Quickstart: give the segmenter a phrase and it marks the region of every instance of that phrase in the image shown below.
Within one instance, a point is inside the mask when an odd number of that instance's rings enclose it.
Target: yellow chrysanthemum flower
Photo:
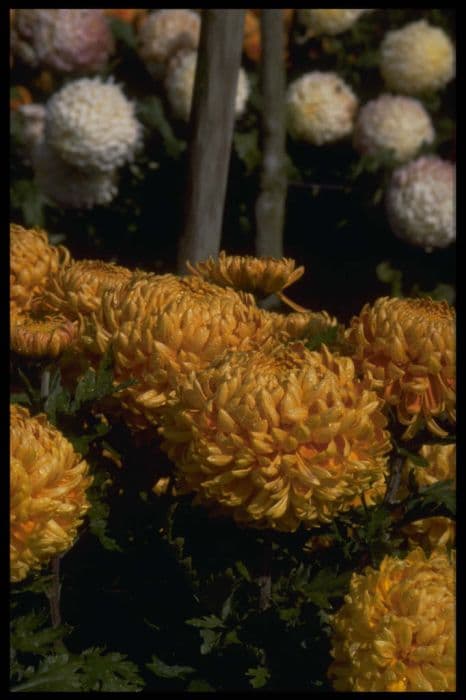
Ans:
[[[448,434],[438,425],[435,418],[445,414],[451,422],[456,423],[456,358],[455,337],[456,311],[444,301],[434,301],[426,298],[418,299],[381,297],[372,304],[366,304],[358,316],[353,318],[345,336],[354,347],[353,358],[357,367],[364,375],[370,386],[382,396],[388,404],[396,408],[397,418],[401,424],[407,426],[402,439],[410,439],[418,432],[424,420],[429,430],[436,435],[442,437]]]
[[[407,487],[409,472],[413,471],[418,487],[430,486],[439,481],[452,479],[456,488],[456,444],[440,445],[423,445],[419,452],[429,463],[425,468],[414,464],[408,457],[404,463],[401,478],[401,484],[398,495],[401,499],[408,495]],[[402,531],[411,547],[419,545],[431,550],[436,547],[454,545],[456,536],[456,524],[452,519],[442,516],[435,516],[415,521],[405,526]]]
[[[41,307],[64,313],[71,318],[78,318],[82,315],[86,315],[96,311],[100,307],[103,293],[108,289],[114,289],[128,282],[132,276],[132,272],[127,268],[98,260],[79,260],[68,267],[60,269],[50,281],[44,294],[40,300]]]
[[[384,473],[386,465],[385,453],[390,449],[389,434],[384,429],[387,421],[380,411],[380,399],[354,378],[354,367],[351,359],[331,355],[324,345],[321,352],[309,352],[301,342],[273,349],[229,353],[206,369],[193,373],[180,382],[176,397],[164,409],[160,431],[164,439],[163,447],[180,471],[180,488],[197,493],[197,502],[221,506],[224,514],[232,515],[237,522],[293,532],[302,521],[307,525],[329,522],[336,513],[347,508],[359,490],[367,489]]]
[[[362,575],[353,574],[349,592],[342,607],[331,619],[333,634],[332,663],[327,672],[335,690],[353,692],[389,691],[395,692],[438,691],[454,691],[456,684],[455,661],[455,552],[450,559],[445,551],[436,551],[428,559],[421,548],[416,548],[403,561],[386,555],[378,570],[368,567]]]
[[[303,266],[296,268],[294,259],[263,257],[258,258],[251,256],[230,256],[221,250],[217,259],[210,257],[205,261],[192,265],[187,261],[187,266],[190,272],[218,285],[231,287],[249,292],[262,294],[266,296],[275,293],[286,303],[299,311],[306,310],[287,299],[282,292],[301,277],[305,271]]]
[[[38,229],[28,229],[15,224],[10,224],[10,301],[12,308],[26,310],[30,308],[32,300],[35,295],[43,291],[49,279],[57,274],[58,270],[70,264],[70,255],[68,250],[62,246],[50,246],[45,231]]]
[[[10,316],[10,343],[11,349],[21,355],[32,357],[47,357],[54,358],[58,356],[75,342],[78,336],[78,327],[76,322],[72,322],[61,314],[45,315],[34,315],[29,312],[17,312],[13,310]]]
[[[108,297],[104,302],[105,329],[101,332],[103,345],[110,337],[115,360],[115,378],[119,383],[134,378],[138,383],[123,390],[119,395],[129,425],[134,428],[144,428],[158,423],[158,412],[183,375],[206,366],[227,349],[247,349],[268,339],[273,335],[273,325],[266,313],[257,307],[251,295],[236,292],[230,288],[223,289],[195,277],[176,278],[172,276],[163,279],[155,275],[143,275],[125,288],[117,298]],[[118,309],[112,308],[116,302]]]
[[[85,492],[91,482],[88,472],[88,465],[74,450],[70,442],[54,427],[50,424],[44,414],[31,417],[27,409],[11,404],[10,411],[10,579],[14,582],[20,581],[28,575],[29,571],[39,568],[53,557],[66,551],[71,547],[82,519],[89,507]]]

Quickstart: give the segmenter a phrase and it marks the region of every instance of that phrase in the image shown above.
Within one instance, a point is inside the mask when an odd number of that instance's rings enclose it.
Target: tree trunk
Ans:
[[[195,263],[211,255],[217,258],[220,248],[224,205],[235,116],[235,101],[241,57],[244,26],[244,10],[218,9],[208,9],[203,11],[191,117],[192,131],[189,156],[187,183],[186,216],[183,235],[179,243],[178,260],[178,272],[184,275],[186,260]]]
[[[256,203],[256,256],[283,257],[283,233],[287,185],[286,176],[286,111],[285,96],[286,80],[285,71],[283,18],[281,9],[261,9],[261,43],[262,47],[261,62],[262,122],[262,164],[261,191]]]

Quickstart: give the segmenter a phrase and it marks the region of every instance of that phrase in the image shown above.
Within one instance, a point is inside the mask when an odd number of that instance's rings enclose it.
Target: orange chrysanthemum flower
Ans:
[[[105,297],[103,305],[102,344],[108,343],[110,338],[115,359],[115,376],[118,382],[135,379],[138,383],[122,391],[119,395],[128,423],[134,428],[145,428],[158,423],[158,409],[164,405],[170,393],[177,385],[181,376],[206,366],[228,348],[249,348],[255,343],[262,343],[272,335],[273,326],[265,313],[256,306],[252,296],[216,286],[195,277],[177,278],[171,275],[161,276],[145,274],[138,277],[118,294]]]
[[[50,424],[44,414],[31,417],[27,409],[13,404],[10,408],[10,577],[13,582],[22,581],[31,570],[39,568],[53,557],[66,551],[72,546],[83,517],[89,507],[85,492],[91,482],[87,464],[58,430]]]
[[[333,630],[333,661],[329,668],[328,674],[336,691],[360,692],[383,691],[411,692],[420,691],[454,691],[456,683],[455,662],[455,552],[450,559],[445,551],[436,551],[428,559],[421,548],[416,548],[403,561],[386,555],[378,570],[368,567],[362,575],[353,574],[349,592],[342,607],[331,619]]]
[[[187,267],[193,274],[198,275],[209,281],[221,286],[227,286],[253,293],[259,293],[266,296],[275,293],[284,302],[301,312],[306,310],[288,299],[283,294],[283,290],[299,279],[304,274],[304,267],[295,268],[295,260],[284,258],[279,259],[270,257],[236,256],[229,256],[222,250],[217,259],[210,257],[205,261],[192,265],[187,261]]]
[[[346,509],[359,491],[368,488],[386,471],[385,453],[390,449],[389,434],[384,429],[387,421],[380,411],[380,400],[354,377],[354,367],[351,359],[331,355],[324,345],[321,352],[309,352],[300,342],[266,351],[232,352],[207,367],[181,380],[176,396],[164,409],[160,431],[164,439],[163,447],[179,470],[181,489],[197,492],[197,502],[221,506],[224,514],[232,515],[238,523],[293,532],[302,521],[307,525],[330,522],[335,513]]]
[[[103,293],[109,289],[114,289],[128,282],[132,278],[132,273],[129,269],[111,263],[107,263],[100,260],[79,260],[68,267],[59,270],[57,274],[51,279],[43,296],[40,300],[40,307],[62,312],[74,318],[94,312],[100,307]]]
[[[261,32],[259,10],[246,10],[245,17],[244,35],[243,42],[243,48],[244,52],[249,59],[257,63],[260,59],[261,55]],[[282,9],[283,18],[284,40],[284,47],[288,42],[288,36],[294,13],[294,9]]]
[[[10,300],[12,307],[22,310],[30,309],[33,298],[44,290],[49,279],[57,274],[59,269],[67,266],[70,262],[70,253],[64,246],[50,246],[45,231],[38,229],[27,229],[15,224],[10,224]]]
[[[76,352],[85,351],[87,355],[101,356],[101,349],[94,341],[96,333],[95,327],[98,322],[99,313],[104,293],[120,289],[131,279],[133,273],[127,268],[97,260],[80,260],[66,268],[60,269],[55,277],[51,279],[46,290],[36,301],[36,306],[43,311],[63,314],[72,321],[77,321],[79,325],[79,342],[75,347]]]
[[[17,312],[13,310],[10,316],[10,343],[11,349],[21,355],[32,357],[47,357],[54,358],[60,356],[63,351],[74,343],[78,336],[78,328],[76,323],[59,314],[51,315],[31,315],[31,313]]]
[[[359,315],[353,318],[346,334],[348,340],[354,347],[353,360],[370,384],[390,405],[395,407],[398,421],[407,427],[402,438],[410,440],[418,431],[424,421],[431,432],[438,436],[448,435],[438,424],[434,418],[445,415],[451,422],[456,423],[456,390],[455,311],[447,302],[428,299],[390,298],[384,297],[376,300],[373,305],[366,304]]]

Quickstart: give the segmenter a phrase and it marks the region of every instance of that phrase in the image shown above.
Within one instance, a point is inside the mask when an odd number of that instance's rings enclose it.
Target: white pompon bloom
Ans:
[[[175,117],[186,122],[189,121],[190,116],[197,58],[197,51],[189,51],[188,50],[178,52],[169,63],[166,76],[165,85],[167,96]],[[237,117],[243,113],[249,96],[249,82],[246,74],[243,68],[239,69],[235,106],[235,113]]]
[[[436,156],[423,156],[395,170],[386,193],[386,207],[390,224],[395,234],[400,238],[414,245],[420,246],[429,251],[435,248],[443,248],[456,240],[456,227],[455,216],[456,194],[455,188],[456,170],[455,165]]]
[[[435,134],[430,117],[420,101],[410,97],[384,94],[375,99],[370,101],[363,106],[359,112],[356,119],[353,136],[353,143],[356,149],[362,154],[375,155],[384,149],[392,149],[395,157],[400,162],[408,160],[416,155],[423,144],[429,144],[433,142]]]
[[[104,82],[99,78],[82,78],[68,83],[51,97],[47,103],[45,132],[47,143],[63,161],[74,167],[102,172],[110,172],[128,162],[133,160],[135,153],[140,144],[142,128],[135,116],[134,104],[126,98],[120,87],[112,82]]]
[[[91,172],[72,167],[60,159],[52,149],[47,145],[47,141],[43,140],[34,147],[32,160],[37,184],[44,195],[56,204],[64,208],[89,209],[97,205],[105,205],[111,202],[118,193],[116,169],[110,172]]]
[[[160,78],[164,76],[168,61],[174,54],[183,49],[189,49],[194,50],[198,48],[201,22],[198,13],[188,9],[165,9],[151,12],[140,26],[138,32],[139,54],[147,69],[154,78]]]
[[[441,28],[430,25],[423,19],[408,24],[400,29],[387,32],[380,46],[380,70],[383,78],[388,88],[394,91],[414,95],[429,91],[435,91],[445,86],[455,75],[455,50],[451,39]]]
[[[305,74],[291,83],[288,88],[287,95],[287,108],[288,130],[294,139],[306,141],[315,145],[320,145],[336,141],[350,134],[353,129],[355,115],[358,105],[358,99],[349,86],[334,72],[313,71]]]
[[[299,9],[298,14],[300,22],[307,27],[309,36],[315,36],[323,34],[330,35],[336,35],[346,31],[351,28],[362,14],[372,11],[365,9],[351,9],[342,8],[338,9]]]

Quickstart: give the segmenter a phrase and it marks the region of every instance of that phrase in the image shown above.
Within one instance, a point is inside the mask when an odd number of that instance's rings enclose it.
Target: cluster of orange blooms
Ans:
[[[392,406],[408,440],[424,426],[435,436],[446,435],[445,425],[455,424],[455,310],[446,303],[422,299],[381,298],[363,308],[346,329],[325,311],[269,312],[260,307],[252,293],[263,297],[274,292],[286,302],[282,291],[305,272],[291,260],[221,255],[189,267],[189,276],[161,275],[94,260],[74,261],[66,249],[49,245],[45,231],[10,226],[10,329],[12,349],[20,355],[55,358],[65,372],[75,358],[80,367],[94,367],[110,346],[113,353],[115,382],[136,381],[115,396],[114,411],[135,433],[162,438],[162,447],[175,465],[173,479],[156,480],[153,492],[191,493],[214,514],[229,516],[242,525],[293,532],[301,525],[311,527],[330,522],[335,515],[360,503],[362,494],[383,494],[391,444],[386,411]],[[61,552],[67,549],[86,506],[87,469],[65,442],[55,441],[53,475],[36,478],[30,466],[53,442],[31,427],[34,420],[45,426],[44,416],[29,417],[26,410],[13,408],[11,425],[15,432],[12,514],[14,580],[19,580],[58,549],[27,533],[40,518],[52,528],[59,542],[57,522],[66,534],[61,540]],[[418,522],[407,535],[413,543],[451,544],[454,536],[448,522]],[[57,483],[57,493],[68,494],[69,528],[54,516],[50,505],[39,508],[46,477]],[[423,455],[432,461],[431,480],[454,475],[454,448],[426,449]],[[306,341],[325,332],[333,341],[312,352],[306,346]],[[20,431],[33,435],[37,444],[27,448]],[[60,478],[73,485],[62,491]]]

